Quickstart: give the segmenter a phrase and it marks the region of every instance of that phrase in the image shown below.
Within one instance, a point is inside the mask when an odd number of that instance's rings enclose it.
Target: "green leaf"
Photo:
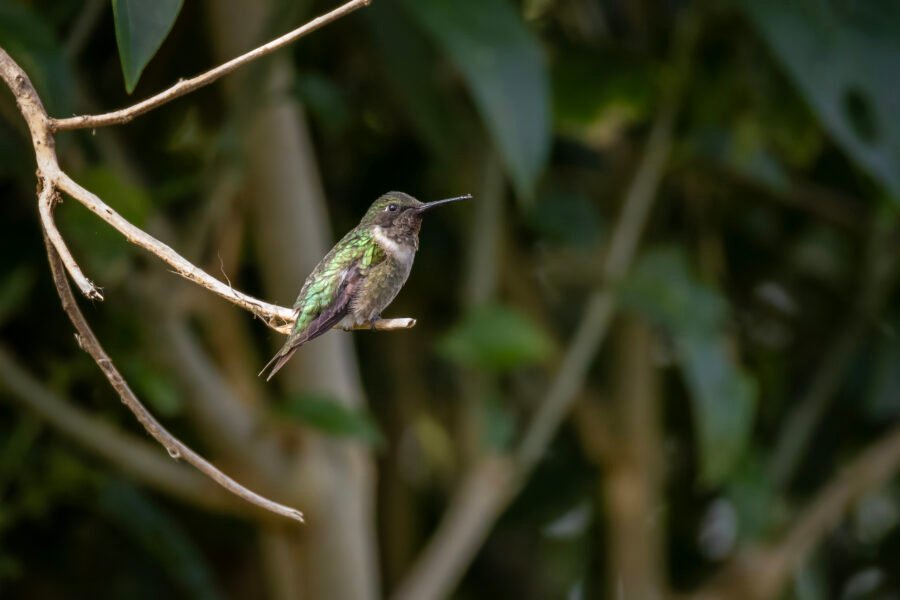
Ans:
[[[11,2],[0,2],[0,44],[28,75],[49,111],[62,115],[71,114],[71,99],[74,95],[72,72],[52,29],[40,14],[19,3]]]
[[[725,491],[736,509],[739,523],[739,530],[744,541],[761,542],[777,532],[791,516],[784,498],[779,493],[766,467],[763,454],[757,448],[746,454],[745,458],[735,471],[729,482]]]
[[[693,401],[694,421],[697,431],[702,459],[701,466],[701,477],[707,484],[714,485],[727,479],[745,451],[751,437],[757,391],[755,383],[733,360],[723,337],[685,335],[677,335],[676,347],[679,355],[679,363]]]
[[[623,305],[643,315],[664,328],[672,336],[679,365],[691,398],[693,416],[699,448],[701,478],[706,484],[717,485],[728,478],[745,453],[751,436],[757,395],[756,383],[739,365],[730,350],[726,330],[728,319],[727,302],[717,291],[697,280],[690,270],[686,256],[676,248],[664,248],[646,253],[635,267],[631,276],[622,283],[619,292]]]
[[[511,5],[505,0],[404,0],[408,11],[437,42],[462,75],[501,156],[507,171],[520,195],[529,199],[533,194],[535,185],[545,166],[548,156],[550,140],[549,86],[540,46]]]
[[[514,438],[516,429],[516,422],[512,411],[508,409],[500,399],[493,397],[487,397],[480,404],[483,415],[483,441],[485,446],[496,452],[502,452],[508,450]]]
[[[528,318],[508,308],[497,306],[489,306],[470,313],[445,336],[438,345],[438,351],[447,359],[465,366],[482,368],[494,371],[506,371],[544,361],[552,354],[553,344],[547,335]]]
[[[384,445],[384,437],[378,426],[368,413],[345,406],[335,399],[325,394],[306,393],[293,396],[276,409],[279,414],[299,421],[306,425],[335,437],[355,438],[378,447]]]
[[[467,127],[462,126],[460,118],[448,118],[448,115],[469,115],[456,107],[458,102],[445,93],[438,78],[433,76],[440,57],[427,35],[400,6],[394,3],[375,2],[365,13],[366,20],[372,31],[374,42],[387,67],[385,74],[404,116],[416,130],[418,134],[434,155],[440,159],[449,159],[455,155],[454,150],[464,137]],[[469,119],[474,125],[478,122],[474,119]]]
[[[724,325],[727,315],[727,304],[717,291],[698,282],[692,273],[686,256],[677,248],[662,248],[649,251],[643,255],[629,277],[620,286],[619,295],[626,306],[643,314],[672,332],[683,335],[711,336]]]
[[[740,4],[795,83],[827,131],[858,165],[884,186],[896,199],[900,201],[900,121],[896,117],[896,108],[900,103],[900,88],[896,84],[896,77],[886,76],[900,71],[900,5],[890,0],[873,0],[855,3],[827,0],[783,2],[779,0],[741,0]]]
[[[183,0],[112,0],[116,36],[126,89],[129,94],[133,91],[144,69],[155,54],[169,33],[182,7]]]

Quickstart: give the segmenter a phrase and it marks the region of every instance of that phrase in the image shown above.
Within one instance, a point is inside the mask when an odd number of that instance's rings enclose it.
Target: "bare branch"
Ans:
[[[195,77],[180,81],[171,87],[139,103],[127,108],[98,115],[84,115],[61,119],[49,119],[50,131],[60,131],[100,127],[127,123],[139,116],[173,100],[207,85],[232,72],[242,66],[278,50],[330,23],[339,19],[354,11],[371,3],[371,0],[352,0],[328,13],[316,18],[288,33]]]
[[[182,256],[169,246],[131,223],[110,207],[97,196],[81,186],[66,173],[58,170],[54,182],[62,190],[78,201],[123,235],[131,243],[151,252],[165,262],[179,275],[199,285],[259,317],[268,325],[277,330],[279,326],[292,323],[295,317],[293,309],[268,303],[237,291],[198,267]]]
[[[50,118],[28,76],[4,50],[0,47],[0,76],[13,93],[18,107],[29,129],[36,158],[40,215],[53,279],[64,309],[75,327],[79,344],[91,355],[123,402],[152,436],[164,446],[173,458],[182,458],[232,493],[250,503],[277,514],[303,522],[303,515],[298,511],[267,499],[247,489],[225,475],[166,431],[138,400],[103,349],[78,307],[65,274],[69,273],[81,292],[92,299],[102,299],[99,289],[87,279],[68,249],[54,223],[53,212],[60,191],[66,192],[123,234],[129,241],[155,254],[175,269],[176,273],[262,318],[269,326],[277,329],[294,322],[294,310],[266,303],[236,291],[195,266],[168,246],[127,221],[99,198],[82,187],[60,169],[55,151],[54,131],[94,127],[127,122],[139,115],[212,82],[245,64],[270,53],[361,7],[369,4],[371,0],[353,0],[277,39],[190,80],[182,81],[163,92],[127,109],[96,116],[82,116],[59,120]],[[411,319],[400,319],[372,325],[372,329],[410,328],[416,322]]]
[[[540,405],[517,450],[517,460],[527,471],[541,457],[575,398],[577,390],[581,387],[590,364],[608,329],[615,307],[614,291],[608,286],[623,277],[632,262],[670,151],[675,106],[671,104],[664,107],[654,125],[644,154],[625,197],[623,208],[615,227],[603,268],[605,287],[592,296],[572,342],[566,353],[559,371],[547,395]]]
[[[80,310],[69,286],[62,263],[54,247],[45,237],[52,276],[64,310],[69,317],[77,332],[79,345],[92,357],[124,404],[134,415],[151,436],[164,446],[174,459],[182,458],[228,491],[248,502],[275,513],[302,522],[304,517],[300,511],[277,503],[265,498],[238,484],[169,433],[152,415],[134,394],[100,344]]]
[[[72,255],[55,224],[53,213],[59,197],[52,183],[41,180],[40,184],[42,188],[38,197],[39,214],[47,237],[56,250],[69,274],[81,293],[92,300],[103,300],[102,294],[97,286],[86,277]]]

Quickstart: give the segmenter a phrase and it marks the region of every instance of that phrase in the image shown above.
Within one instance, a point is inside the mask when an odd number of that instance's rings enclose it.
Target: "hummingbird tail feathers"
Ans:
[[[260,376],[264,373],[271,367],[271,369],[266,379],[268,381],[287,363],[296,351],[299,345],[280,350],[268,363],[267,363],[259,373],[258,376]]]

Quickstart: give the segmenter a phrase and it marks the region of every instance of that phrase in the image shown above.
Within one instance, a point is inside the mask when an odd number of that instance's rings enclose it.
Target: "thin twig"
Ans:
[[[632,262],[670,151],[675,106],[671,104],[663,108],[655,123],[643,157],[626,195],[621,215],[616,225],[603,268],[605,286],[591,297],[574,339],[566,353],[561,367],[545,399],[541,403],[517,450],[518,463],[528,470],[543,454],[575,398],[576,392],[581,386],[591,362],[607,331],[615,308],[615,295],[610,286],[622,278]]]
[[[284,47],[328,24],[341,18],[354,11],[371,3],[371,0],[351,0],[328,13],[316,18],[286,34],[216,67],[202,74],[189,79],[184,79],[167,89],[149,98],[130,107],[98,115],[84,115],[61,119],[49,119],[50,131],[60,131],[108,126],[127,123],[139,116],[173,100],[209,84],[245,65]]]
[[[46,234],[50,242],[54,246],[71,278],[83,295],[92,300],[103,301],[103,296],[99,287],[87,278],[74,258],[56,226],[53,216],[55,206],[58,202],[59,196],[53,184],[49,182],[43,181],[39,184],[42,188],[38,196],[38,204],[39,214]]]
[[[406,329],[410,329],[416,325],[416,319],[412,318],[391,318],[387,319],[379,319],[371,323],[347,328],[344,328],[345,331],[362,330],[385,331],[389,331]]]
[[[105,203],[96,195],[82,187],[63,171],[58,171],[54,183],[63,191],[86,207],[123,235],[127,241],[152,253],[169,265],[180,276],[201,286],[223,298],[261,318],[267,325],[277,330],[278,326],[292,323],[295,317],[293,309],[268,303],[237,291],[198,267],[182,256],[169,246],[128,221]]]
[[[31,132],[38,163],[40,190],[39,207],[42,222],[49,238],[79,290],[90,299],[102,300],[100,289],[86,277],[72,256],[54,223],[53,210],[57,196],[54,187],[65,192],[94,213],[119,232],[130,242],[152,253],[171,266],[175,273],[199,285],[259,317],[270,327],[282,333],[289,333],[295,317],[294,309],[268,303],[235,290],[192,263],[166,244],[129,222],[96,195],[85,189],[59,168],[54,148],[54,141],[48,130],[46,113],[28,77],[6,52],[0,48],[0,75],[14,93],[21,112]],[[375,326],[376,330],[408,329],[416,324],[414,319],[389,320]]]
[[[337,326],[336,329],[340,329],[344,331],[393,331],[413,328],[416,324],[416,319],[412,318],[391,318],[389,319],[379,319],[371,323],[353,326]],[[278,326],[271,327],[277,332],[289,335],[293,328],[293,322]]]
[[[67,248],[54,223],[53,210],[60,191],[65,191],[123,234],[130,241],[154,253],[175,269],[177,273],[261,317],[272,327],[285,326],[293,321],[294,310],[265,303],[235,291],[192,264],[166,245],[130,223],[94,195],[79,185],[60,168],[55,151],[54,131],[98,126],[127,122],[135,117],[209,83],[251,61],[266,55],[367,4],[371,0],[353,0],[333,11],[308,23],[292,32],[190,80],[180,82],[162,93],[132,107],[104,115],[76,117],[58,120],[49,117],[29,77],[4,49],[0,48],[0,77],[13,93],[20,112],[29,129],[36,158],[40,217],[53,279],[65,311],[76,328],[78,342],[93,358],[123,402],[152,436],[164,446],[173,458],[182,458],[232,493],[250,503],[270,511],[303,522],[302,513],[262,497],[229,478],[165,430],[138,400],[103,349],[78,307],[66,277],[67,271],[83,293],[92,299],[102,299],[99,290],[85,276]],[[402,327],[411,327],[415,320],[406,320]]]
[[[53,281],[59,295],[64,310],[69,317],[78,335],[79,344],[95,361],[123,403],[135,416],[148,433],[158,441],[174,459],[182,458],[205,475],[233,494],[250,503],[280,515],[302,522],[304,517],[300,511],[274,502],[255,493],[234,481],[173,436],[157,421],[134,394],[102,347],[80,310],[70,288],[63,265],[54,247],[45,236],[46,245]]]

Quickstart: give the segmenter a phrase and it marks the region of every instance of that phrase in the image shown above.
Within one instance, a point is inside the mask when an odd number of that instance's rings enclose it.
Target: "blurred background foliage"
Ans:
[[[254,375],[279,343],[278,336],[235,309],[182,281],[71,200],[57,210],[60,228],[89,277],[104,287],[105,302],[82,307],[136,392],[168,427],[239,480],[306,510],[312,523],[300,533],[195,500],[149,475],[163,449],[127,454],[145,436],[74,341],[49,277],[36,208],[33,152],[10,93],[0,93],[0,544],[0,596],[113,598],[376,597],[394,591],[416,564],[467,470],[486,457],[509,457],[557,375],[593,291],[612,290],[617,310],[611,329],[575,394],[572,412],[448,592],[458,598],[653,598],[669,592],[699,596],[723,581],[724,597],[895,598],[900,594],[900,497],[891,460],[876,484],[858,488],[843,468],[897,428],[900,415],[900,313],[895,302],[900,194],[900,5],[889,0],[710,0],[376,0],[366,8],[231,77],[120,127],[58,136],[60,161],[72,176],[132,221],[240,290],[285,306],[323,252],[277,206],[297,206],[301,220],[328,244],[350,229],[376,195],[398,188],[425,200],[471,192],[476,200],[433,215],[424,226],[416,269],[388,315],[417,317],[415,330],[390,333],[333,333],[297,354],[297,373],[263,386]],[[247,1],[0,0],[0,44],[28,72],[52,115],[61,117],[121,107],[273,37],[332,7],[325,1]],[[674,114],[650,218],[631,269],[612,282],[601,267],[654,125],[667,110]],[[856,494],[791,565],[783,585],[757,593],[738,575],[745,556],[770,561],[820,490],[843,486]],[[288,106],[304,163],[272,138],[253,134],[256,121]],[[258,175],[260,164],[321,183],[322,194],[300,189],[296,203]],[[348,496],[360,505],[328,511]],[[355,480],[374,463],[374,479]]]

